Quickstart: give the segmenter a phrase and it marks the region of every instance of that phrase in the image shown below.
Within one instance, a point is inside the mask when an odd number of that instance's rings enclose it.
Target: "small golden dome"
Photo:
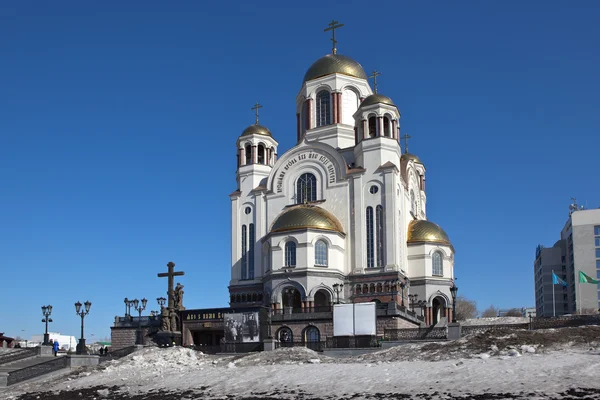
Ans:
[[[388,97],[377,93],[375,93],[365,98],[361,104],[360,107],[364,107],[373,105],[378,104],[385,104],[393,106],[395,106],[391,98]]]
[[[424,220],[414,220],[410,222],[408,229],[408,236],[407,243],[434,243],[447,245],[451,246],[448,236],[440,226],[432,222]]]
[[[268,128],[258,124],[255,124],[248,127],[242,132],[241,136],[246,136],[254,134],[256,134],[273,137],[272,136],[272,135]]]
[[[415,155],[410,153],[405,153],[401,155],[401,162],[404,161],[409,161],[411,160],[415,162],[416,163],[423,164],[421,160]]]
[[[328,75],[337,73],[346,75],[367,80],[367,76],[362,67],[359,63],[348,57],[337,54],[328,54],[313,63],[306,73],[304,77],[303,83],[315,79]]]
[[[342,225],[336,217],[328,211],[320,207],[306,204],[300,204],[285,209],[275,220],[270,230],[272,233],[303,229],[316,229],[332,231],[344,233]]]

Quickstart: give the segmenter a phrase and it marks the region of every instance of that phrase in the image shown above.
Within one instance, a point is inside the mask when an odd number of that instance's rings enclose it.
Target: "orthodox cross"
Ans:
[[[255,124],[259,125],[258,124],[259,120],[259,109],[264,107],[258,103],[256,103],[253,108],[250,108],[255,111],[255,117],[256,115]]]
[[[374,92],[377,93],[377,83],[376,81],[377,77],[381,75],[381,74],[382,73],[375,70],[371,73],[373,74],[368,77],[371,78],[372,78],[374,82]]]
[[[168,308],[173,310],[174,304],[174,276],[181,276],[185,274],[182,271],[178,272],[174,272],[175,263],[170,261],[167,265],[169,271],[165,273],[158,273],[158,277],[168,277]]]
[[[412,138],[412,136],[410,136],[407,134],[399,138],[405,141],[404,142],[405,153],[408,153],[408,139]]]
[[[331,40],[333,44],[332,50],[332,54],[336,54],[337,52],[336,46],[337,42],[335,39],[335,30],[344,26],[344,24],[339,24],[339,22],[332,19],[331,23],[328,24],[329,28],[324,29],[324,33],[331,30],[332,32],[332,36]]]

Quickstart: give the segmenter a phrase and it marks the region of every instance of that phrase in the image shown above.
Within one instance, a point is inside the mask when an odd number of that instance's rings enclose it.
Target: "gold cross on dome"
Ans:
[[[329,40],[331,40],[333,44],[332,50],[332,54],[336,54],[337,52],[336,46],[337,42],[335,38],[335,30],[344,26],[344,24],[339,24],[339,22],[332,19],[331,23],[328,24],[329,28],[324,29],[324,32],[330,31],[331,29],[332,33],[332,38]]]
[[[250,108],[255,111],[255,124],[258,125],[259,119],[259,109],[264,107],[258,103],[256,103],[253,108]]]
[[[376,82],[377,77],[381,75],[381,74],[382,73],[375,70],[371,73],[373,74],[368,77],[371,78],[372,78],[374,82],[374,93],[376,93],[378,92],[377,85],[377,80]]]
[[[407,134],[406,134],[400,138],[405,141],[404,142],[405,153],[408,153],[408,139],[412,138],[412,136],[410,136]]]

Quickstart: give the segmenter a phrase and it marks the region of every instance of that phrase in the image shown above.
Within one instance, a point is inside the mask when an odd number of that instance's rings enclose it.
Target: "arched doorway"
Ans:
[[[431,325],[436,325],[442,318],[446,317],[445,312],[446,307],[446,303],[443,298],[438,296],[433,299],[432,303],[431,312],[432,318]]]
[[[293,287],[288,287],[283,290],[282,295],[283,305],[284,309],[289,310],[285,313],[301,313],[301,295],[299,291]]]
[[[321,351],[320,344],[320,333],[318,329],[314,326],[308,326],[304,331],[303,336],[303,340],[307,348],[316,351]]]
[[[293,343],[293,334],[290,328],[286,327],[281,327],[277,332],[276,336],[278,339],[282,347],[292,347]]]
[[[323,312],[330,311],[331,307],[331,301],[329,293],[325,290],[320,289],[316,292],[314,296],[314,304],[315,312]]]

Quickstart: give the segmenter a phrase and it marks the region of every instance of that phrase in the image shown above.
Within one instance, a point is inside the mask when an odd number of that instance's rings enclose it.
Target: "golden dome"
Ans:
[[[242,132],[241,136],[246,136],[250,135],[255,134],[263,135],[272,137],[272,135],[268,128],[258,124],[255,124],[248,127]]]
[[[409,161],[411,160],[415,162],[416,163],[423,164],[421,160],[415,155],[410,153],[405,153],[401,155],[401,161]]]
[[[376,104],[386,104],[388,105],[395,106],[391,98],[388,97],[377,93],[375,93],[365,98],[361,104],[360,107],[364,107]]]
[[[448,236],[440,226],[432,222],[424,220],[414,220],[410,222],[408,229],[408,236],[407,243],[434,243],[447,245],[451,246]]]
[[[328,75],[337,73],[363,79],[368,79],[362,67],[359,63],[348,57],[337,54],[327,54],[312,64],[305,74],[303,83],[315,79]]]
[[[317,206],[305,204],[301,204],[290,207],[284,210],[275,220],[270,230],[272,233],[303,229],[316,229],[332,231],[344,233],[342,225],[338,219],[332,214],[326,210]]]

